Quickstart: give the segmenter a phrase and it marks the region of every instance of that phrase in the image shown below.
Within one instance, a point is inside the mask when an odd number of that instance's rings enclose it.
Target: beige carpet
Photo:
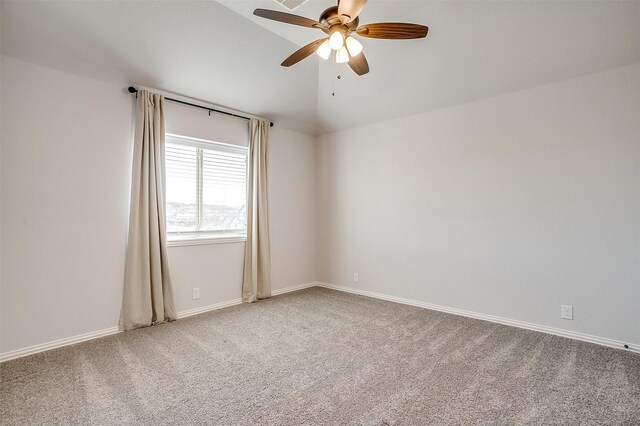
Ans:
[[[312,288],[254,304],[234,307],[163,325],[120,334],[8,362],[1,365],[0,413],[2,424],[133,424],[156,425],[168,424],[283,425],[314,424],[410,425],[449,424],[640,424],[640,355],[477,320],[316,288]]]

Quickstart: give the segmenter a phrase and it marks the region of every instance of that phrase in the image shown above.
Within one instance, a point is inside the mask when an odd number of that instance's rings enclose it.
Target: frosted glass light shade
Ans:
[[[341,49],[336,52],[336,63],[347,63],[349,60],[349,54],[346,47],[342,47]]]
[[[323,59],[328,59],[330,55],[332,50],[329,44],[329,40],[327,39],[317,48],[316,53]]]
[[[329,45],[333,50],[337,50],[341,49],[344,45],[344,38],[343,34],[339,31],[334,31],[329,38]]]
[[[356,56],[360,54],[363,50],[363,46],[359,41],[354,38],[350,36],[346,38],[346,46],[350,55],[352,56]]]

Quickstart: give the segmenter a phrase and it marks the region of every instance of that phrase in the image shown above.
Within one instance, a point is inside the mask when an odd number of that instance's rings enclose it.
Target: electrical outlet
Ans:
[[[353,274],[353,282],[358,282],[359,280],[359,275],[357,272]]]
[[[573,307],[569,305],[561,305],[561,317],[562,319],[573,320]]]
[[[192,294],[192,298],[195,300],[200,298],[200,288],[193,288]]]

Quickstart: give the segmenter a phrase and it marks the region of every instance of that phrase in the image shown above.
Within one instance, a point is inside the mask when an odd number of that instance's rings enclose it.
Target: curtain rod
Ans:
[[[195,104],[176,99],[165,97],[165,100],[202,109],[206,110],[210,112],[214,112],[230,116],[247,120],[251,120],[251,117],[240,115],[225,111],[219,110],[209,107]],[[128,86],[128,92],[132,94],[139,92],[134,86]],[[274,122],[270,122],[270,127],[274,126]]]

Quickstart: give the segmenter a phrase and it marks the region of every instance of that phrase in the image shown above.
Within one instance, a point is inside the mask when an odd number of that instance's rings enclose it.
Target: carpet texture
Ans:
[[[133,424],[154,425],[175,424],[276,425],[320,424],[405,425],[456,424],[640,424],[640,355],[478,320],[313,287],[249,305],[241,305],[166,324],[115,335],[3,363],[1,367],[0,410],[2,424]]]

